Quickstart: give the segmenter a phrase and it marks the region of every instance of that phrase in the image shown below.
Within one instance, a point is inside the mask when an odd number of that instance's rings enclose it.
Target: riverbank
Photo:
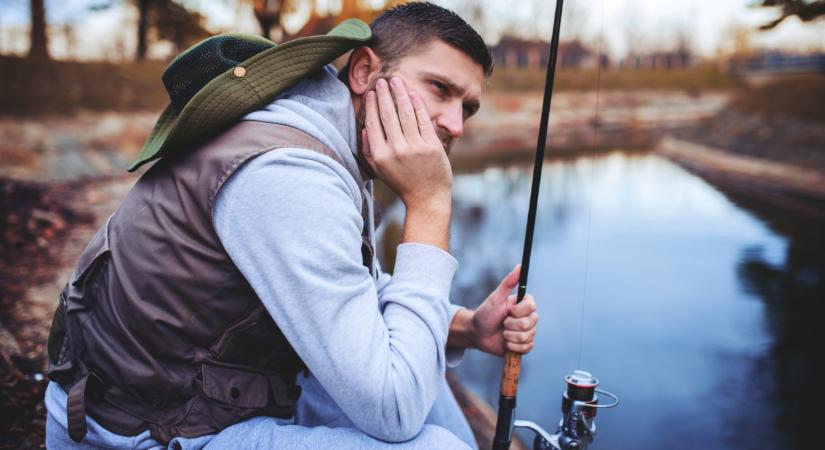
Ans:
[[[825,170],[780,162],[773,159],[743,156],[729,150],[704,145],[667,136],[656,147],[656,152],[667,157],[691,171],[709,180],[714,184],[730,186],[751,194],[765,196],[765,200],[782,201],[786,202],[796,200],[797,207],[804,207],[804,203],[825,205]]]
[[[679,131],[690,129],[723,110],[729,101],[731,95],[725,91],[716,91],[694,94],[683,91],[660,91],[656,90],[622,91],[609,90],[601,92],[558,92],[553,98],[546,153],[547,158],[574,156],[583,153],[607,151],[616,149],[633,150],[650,149],[660,138]],[[458,170],[472,170],[486,165],[517,160],[532,160],[534,156],[542,103],[542,92],[535,91],[529,93],[491,92],[486,95],[479,113],[467,125],[464,136],[456,145],[451,155],[451,161]]]
[[[656,152],[671,159],[691,171],[715,184],[727,186],[743,193],[762,197],[767,201],[783,203],[796,208],[825,208],[825,123],[796,117],[779,116],[743,111],[737,108],[729,108],[701,122],[696,128],[677,131],[659,140],[655,148]]]

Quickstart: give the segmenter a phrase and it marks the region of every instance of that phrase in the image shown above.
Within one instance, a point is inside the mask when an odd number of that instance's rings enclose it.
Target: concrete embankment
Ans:
[[[585,151],[596,151],[616,149],[649,149],[663,136],[694,127],[723,109],[730,97],[726,92],[709,92],[697,96],[679,91],[607,91],[597,94],[593,92],[560,92],[553,96],[546,157],[562,156]],[[450,158],[460,168],[499,162],[532,158],[535,150],[542,103],[541,92],[521,93],[491,92],[483,98],[483,103],[478,115],[468,122],[464,137],[457,144]]]
[[[757,195],[763,200],[809,208],[821,208],[825,203],[825,124],[814,121],[784,116],[770,116],[743,112],[733,108],[727,108],[692,128],[676,132],[659,140],[655,147],[656,151],[706,179],[723,187],[735,189],[745,194]]]
[[[667,136],[656,147],[656,152],[665,156],[703,177],[720,184],[729,185],[762,194],[783,195],[793,198],[817,202],[825,202],[825,170],[805,167],[762,158],[741,155],[725,150]]]

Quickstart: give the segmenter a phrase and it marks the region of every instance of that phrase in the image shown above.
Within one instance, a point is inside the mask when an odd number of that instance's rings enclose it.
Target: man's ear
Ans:
[[[354,50],[350,60],[348,78],[350,91],[357,95],[364,95],[368,89],[381,71],[381,60],[370,47],[363,46]]]

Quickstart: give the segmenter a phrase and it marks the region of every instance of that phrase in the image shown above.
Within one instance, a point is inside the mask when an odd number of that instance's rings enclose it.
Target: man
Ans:
[[[51,383],[47,393],[47,445],[54,449],[73,445],[124,448],[240,448],[264,446],[275,448],[465,448],[476,444],[443,378],[448,359],[455,363],[467,347],[500,355],[507,349],[525,353],[532,348],[537,317],[532,297],[515,306],[511,292],[519,279],[516,267],[475,311],[449,305],[448,290],[458,262],[448,254],[452,175],[447,154],[478,106],[481,88],[493,64],[481,38],[456,14],[424,2],[395,7],[374,21],[370,43],[355,49],[340,76],[328,65],[202,147],[178,156],[166,156],[145,174],[83,255],[77,271],[63,293],[54,329],[66,322],[65,338],[50,339]],[[393,277],[383,273],[372,255],[374,244],[372,177],[383,180],[405,202],[406,216]],[[247,69],[234,68],[234,78],[245,80]]]

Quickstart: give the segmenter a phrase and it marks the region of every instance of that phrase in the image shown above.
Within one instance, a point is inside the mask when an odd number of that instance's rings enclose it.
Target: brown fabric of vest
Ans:
[[[212,224],[212,206],[220,186],[245,162],[268,151],[286,147],[311,149],[343,163],[338,155],[307,134],[291,127],[243,121],[197,150],[176,158],[165,157],[141,177],[117,210],[84,250],[76,270],[63,291],[50,338],[50,378],[60,383],[69,394],[67,409],[70,435],[79,442],[85,434],[86,413],[112,432],[132,436],[148,428],[155,439],[166,444],[174,436],[193,437],[214,433],[247,418],[262,415],[286,418],[292,416],[300,391],[294,380],[304,365],[224,249]],[[374,252],[364,229],[363,262],[369,269]]]

